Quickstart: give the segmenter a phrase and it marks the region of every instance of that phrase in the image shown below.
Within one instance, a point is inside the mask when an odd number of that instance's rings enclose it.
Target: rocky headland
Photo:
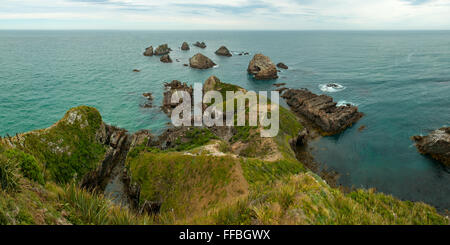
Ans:
[[[338,133],[344,130],[359,120],[363,115],[363,113],[359,112],[357,107],[352,105],[338,106],[329,95],[317,95],[305,89],[288,89],[283,92],[282,96],[290,107],[292,111],[301,116],[306,118],[319,128],[322,135],[330,135]]]

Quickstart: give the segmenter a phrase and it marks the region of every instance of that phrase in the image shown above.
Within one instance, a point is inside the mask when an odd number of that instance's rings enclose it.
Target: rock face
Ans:
[[[161,55],[160,61],[164,63],[172,63],[172,61],[169,55],[167,54],[162,56]]]
[[[260,80],[269,80],[278,78],[276,66],[273,64],[269,57],[265,56],[261,54],[256,54],[250,62],[247,70],[249,74],[253,75],[255,79]]]
[[[277,67],[283,69],[288,69],[288,66],[281,62],[277,64]]]
[[[172,50],[168,47],[168,44],[161,44],[163,45],[159,45],[156,49],[155,48],[154,55],[161,55],[170,54],[168,53]]]
[[[207,69],[212,67],[216,65],[212,60],[202,54],[198,53],[189,59],[189,63],[190,67],[198,69]]]
[[[221,46],[216,52],[215,50],[215,54],[220,56],[224,56],[231,57],[232,55],[230,51],[224,46]]]
[[[185,83],[181,83],[181,82],[177,80],[173,80],[173,81],[169,83],[165,83],[164,86],[166,90],[163,95],[163,102],[161,107],[162,111],[169,115],[175,107],[181,103],[171,103],[172,94],[177,91],[187,91],[191,96],[192,98],[193,90],[192,86],[189,86]]]
[[[187,42],[183,42],[182,47],[181,45],[181,50],[188,51],[186,50],[190,50],[190,48]]]
[[[153,47],[151,46],[147,48],[146,49],[143,54],[145,56],[153,56]]]
[[[336,104],[330,96],[324,95],[317,95],[305,89],[288,89],[282,94],[282,98],[286,99],[287,104],[290,106],[291,110],[307,119],[313,123],[322,131],[321,133],[325,135],[330,135],[338,133],[342,131],[356,122],[363,116],[363,113],[359,112],[357,107],[349,105],[343,106],[336,106]]]
[[[426,136],[413,136],[412,138],[416,143],[417,148],[420,153],[429,155],[433,158],[441,162],[447,166],[450,166],[450,127],[443,127],[432,132]]]
[[[197,40],[197,42],[193,44],[195,46],[200,48],[204,48],[203,49],[207,47],[205,43],[203,42],[198,42]]]

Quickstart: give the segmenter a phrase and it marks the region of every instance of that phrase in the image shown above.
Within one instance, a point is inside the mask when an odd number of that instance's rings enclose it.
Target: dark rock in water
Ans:
[[[155,49],[154,54],[155,55],[164,55],[169,54],[171,50],[168,46],[168,44],[164,44],[160,45]]]
[[[187,42],[183,42],[182,47],[181,45],[181,50],[188,51],[186,50],[190,50],[190,48]]]
[[[216,52],[215,50],[215,54],[220,56],[224,56],[231,57],[232,55],[230,51],[224,46],[221,46]]]
[[[207,47],[205,43],[203,42],[201,42],[197,41],[197,42],[193,44],[195,46],[201,48],[206,48]]]
[[[447,166],[450,166],[450,127],[443,127],[432,132],[426,136],[414,136],[410,138],[415,141],[418,151],[423,154],[430,155],[431,157]]]
[[[143,96],[148,99],[151,100],[153,100],[153,97],[151,92],[147,92],[149,93],[143,93]]]
[[[273,86],[278,87],[286,85],[286,83],[274,83]]]
[[[153,56],[153,47],[151,46],[147,48],[146,49],[143,54],[145,56]]]
[[[202,54],[198,53],[189,59],[189,63],[190,67],[198,69],[207,69],[212,67],[216,65],[212,60]]]
[[[186,67],[190,65],[186,64],[183,64],[183,66],[187,66]]]
[[[249,53],[248,52],[244,52],[244,55],[249,55]]]
[[[281,62],[277,64],[277,67],[280,68],[284,69],[288,69],[288,66]]]
[[[176,62],[180,62],[180,60],[178,59],[176,59]]]
[[[133,72],[140,72],[140,70],[138,69],[133,69]]]
[[[142,107],[146,108],[150,108],[154,105],[152,105],[153,101],[153,98],[152,93],[148,92],[150,93],[143,93],[143,95],[147,100],[145,104],[141,105]]]
[[[278,78],[276,66],[273,64],[269,57],[265,56],[261,54],[256,54],[250,62],[247,69],[248,73],[253,75],[255,79],[260,80],[269,80]]]
[[[161,56],[160,61],[164,63],[172,63],[172,60],[168,54]]]
[[[304,117],[313,123],[322,131],[321,133],[325,135],[330,135],[338,133],[344,130],[360,119],[363,115],[363,113],[359,112],[357,106],[336,106],[336,104],[330,96],[324,95],[317,95],[305,89],[289,89],[282,94],[282,98],[286,99],[287,104],[289,105],[292,111],[299,115]]]
[[[240,53],[237,55],[241,56],[244,54]]]
[[[189,86],[185,83],[181,83],[181,82],[177,80],[173,80],[173,81],[169,83],[165,83],[164,86],[166,90],[166,92],[164,92],[163,101],[161,108],[163,112],[164,112],[168,115],[170,115],[171,111],[178,105],[183,101],[180,101],[180,103],[171,103],[172,94],[176,92],[177,91],[184,91],[188,92],[191,96],[192,98],[193,90],[192,86]]]
[[[333,83],[330,83],[326,85],[327,87],[334,88],[340,88],[341,86],[337,84]]]
[[[359,127],[358,130],[360,132],[364,130],[365,128],[366,130],[366,126],[364,125],[363,125]],[[350,106],[349,104],[348,106]]]

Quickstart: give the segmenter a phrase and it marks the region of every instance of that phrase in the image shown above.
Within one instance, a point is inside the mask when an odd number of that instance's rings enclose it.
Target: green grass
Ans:
[[[105,150],[103,146],[96,140],[95,136],[101,125],[102,121],[100,114],[95,108],[84,106],[80,106],[72,109],[67,112],[63,119],[51,128],[44,130],[34,131],[25,135],[22,150],[34,156],[39,163],[43,165],[49,175],[48,178],[59,183],[65,183],[75,179],[79,179],[89,171],[95,168],[99,163],[104,154]],[[71,124],[69,121],[69,116],[75,114],[80,116],[81,120],[76,120]]]
[[[18,166],[17,162],[13,159],[9,159],[1,155],[0,156],[0,189],[5,191],[8,192],[13,192],[19,190],[20,186],[19,185],[19,181],[20,177],[18,171]]]
[[[5,150],[4,154],[6,157],[17,163],[23,176],[29,179],[37,182],[40,184],[44,184],[44,176],[42,168],[33,156],[22,151],[17,149],[10,149],[6,151]]]
[[[205,128],[202,128],[194,127],[189,129],[186,133],[183,138],[178,138],[176,141],[177,144],[175,148],[176,151],[184,151],[192,149],[207,144],[210,140],[214,139],[218,139],[209,129]]]

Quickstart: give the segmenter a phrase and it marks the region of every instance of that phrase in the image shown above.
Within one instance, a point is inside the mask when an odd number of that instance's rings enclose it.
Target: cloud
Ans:
[[[0,22],[0,29],[44,29],[54,26],[65,29],[64,23],[55,24],[59,20],[71,20],[70,25],[66,28],[89,29],[241,29],[256,29],[260,30],[271,29],[331,29],[335,30],[358,29],[450,29],[450,4],[448,0],[301,0],[167,0],[24,0],[2,0],[2,9],[0,9],[0,19],[7,20]],[[30,20],[40,20],[34,22]]]

